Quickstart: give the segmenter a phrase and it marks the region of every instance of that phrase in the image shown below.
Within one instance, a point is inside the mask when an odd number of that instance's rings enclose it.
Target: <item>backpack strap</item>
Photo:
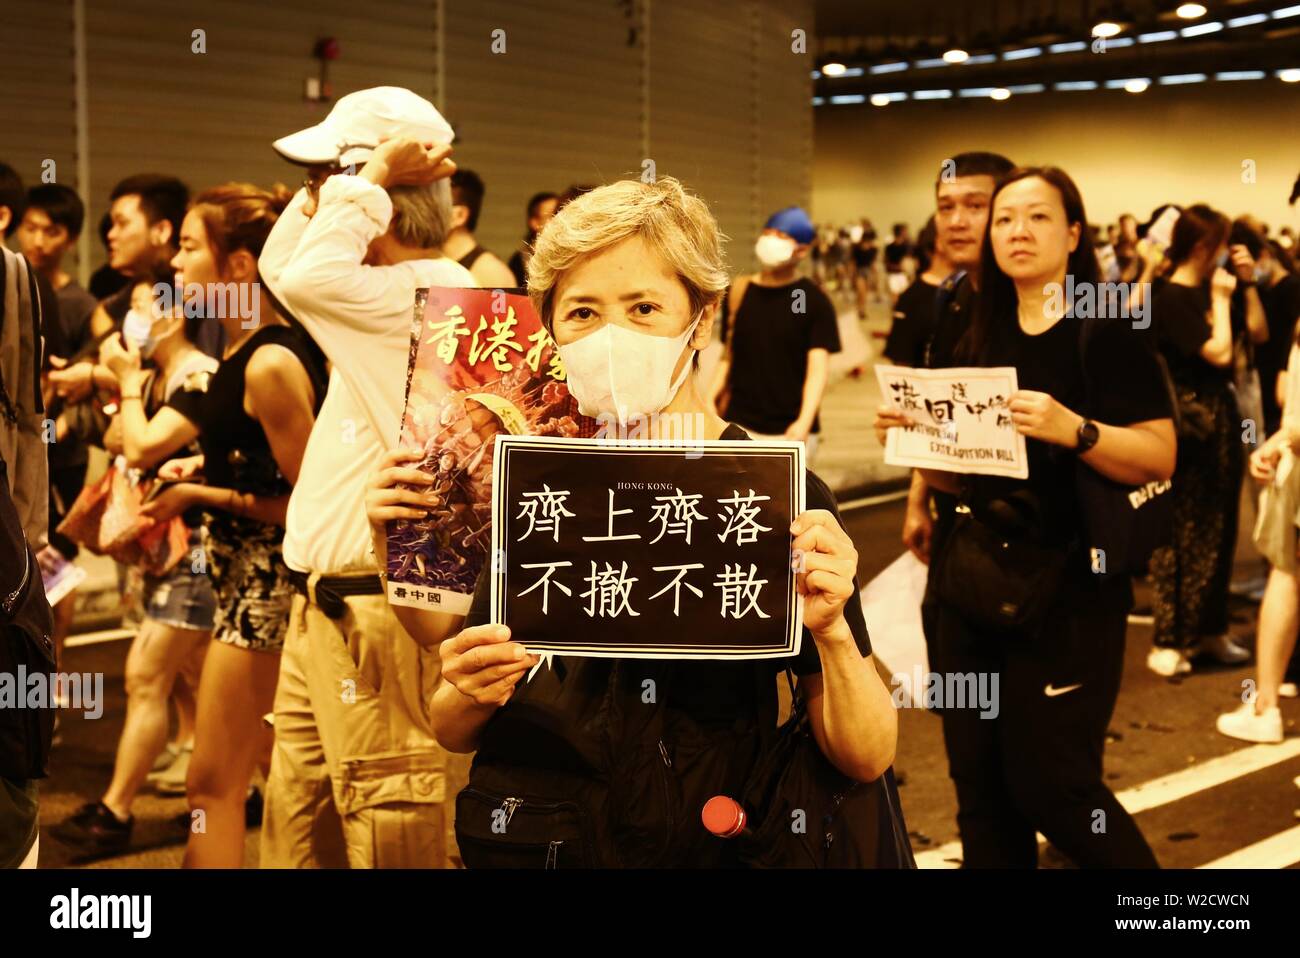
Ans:
[[[949,307],[956,296],[958,289],[967,276],[967,270],[958,270],[946,278],[940,285],[935,295],[935,321],[927,336],[923,352],[923,363],[926,368],[932,368],[932,356],[933,346],[938,334],[939,329],[947,316]]]

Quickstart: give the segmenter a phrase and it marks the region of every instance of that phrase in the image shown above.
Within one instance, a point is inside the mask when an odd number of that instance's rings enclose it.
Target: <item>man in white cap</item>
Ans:
[[[439,675],[438,649],[420,647],[401,626],[385,598],[364,507],[365,486],[385,450],[398,445],[415,290],[422,286],[474,286],[471,273],[441,253],[452,219],[449,185],[452,129],[431,103],[406,89],[379,87],[343,96],[323,121],[273,143],[280,155],[308,169],[306,181],[273,228],[258,263],[264,282],[323,349],[332,366],[328,391],[310,438],[287,513],[284,556],[298,590],[284,647],[274,712],[275,746],[268,780],[260,859],[264,867],[439,867],[457,864],[452,809],[468,765],[436,745],[425,708]]]

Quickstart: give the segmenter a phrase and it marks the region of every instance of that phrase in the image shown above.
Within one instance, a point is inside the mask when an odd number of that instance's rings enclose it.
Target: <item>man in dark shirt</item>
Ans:
[[[120,181],[110,194],[112,226],[109,232],[109,265],[124,275],[133,278],[151,275],[158,264],[170,262],[178,248],[181,224],[190,198],[187,187],[176,178],[159,174],[139,174]],[[97,345],[110,333],[120,328],[130,305],[133,283],[127,283],[122,289],[102,301],[91,316],[88,348],[78,362],[51,377],[59,395],[71,402],[84,399],[91,391],[97,378],[102,382],[113,382],[101,366],[96,372]]]
[[[49,281],[59,300],[60,328],[57,332],[60,349],[49,348],[55,354],[67,359],[82,351],[89,337],[90,320],[97,304],[95,299],[75,281],[62,265],[64,257],[77,243],[84,222],[84,206],[76,192],[64,185],[51,183],[33,187],[27,192],[27,203],[18,232],[21,251],[35,270]],[[47,342],[53,338],[47,331]]]
[[[933,215],[918,236],[917,249],[926,260],[925,268],[895,303],[893,321],[883,353],[894,365],[913,366],[924,366],[924,349],[932,333],[936,317],[937,294],[943,281],[953,273],[953,267],[939,240]]]
[[[968,152],[944,161],[936,182],[936,245],[943,250],[954,273],[944,282],[931,332],[923,344],[920,365],[935,368],[957,365],[956,348],[970,321],[977,286],[983,238],[987,227],[991,197],[997,182],[1014,168],[1010,160],[998,154],[985,152]],[[914,471],[903,528],[903,543],[922,561],[929,563],[937,538],[945,533],[952,520],[955,498],[939,491],[933,494],[919,472]],[[936,520],[940,525],[939,536],[934,535]],[[934,498],[934,506],[933,519],[930,499]]]
[[[792,206],[771,216],[754,248],[762,267],[759,274],[738,278],[727,293],[727,351],[714,376],[710,396],[715,405],[726,386],[730,385],[730,400],[722,414],[757,438],[784,438],[804,441],[810,460],[815,453],[820,430],[818,414],[827,379],[830,353],[841,350],[835,309],[830,299],[813,280],[799,277],[796,272],[815,238],[815,229],[804,210]]]

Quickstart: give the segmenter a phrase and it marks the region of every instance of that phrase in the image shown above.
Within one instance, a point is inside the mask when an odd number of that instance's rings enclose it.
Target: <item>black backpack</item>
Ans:
[[[45,778],[54,724],[53,681],[56,660],[52,636],[53,616],[45,595],[40,568],[28,544],[9,490],[8,465],[0,458],[0,683],[10,684],[15,701],[0,708],[0,777],[12,780]],[[44,707],[31,707],[27,697],[32,677],[44,673]]]

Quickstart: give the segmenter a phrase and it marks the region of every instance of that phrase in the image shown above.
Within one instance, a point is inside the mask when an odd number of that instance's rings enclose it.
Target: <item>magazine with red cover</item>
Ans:
[[[477,578],[488,560],[491,543],[491,488],[496,434],[590,437],[596,434],[597,422],[579,414],[576,400],[568,394],[561,357],[527,296],[517,290],[458,288],[417,289],[411,339],[401,443],[425,451],[419,467],[437,478],[432,488],[443,498],[425,518],[392,520],[387,525],[387,570],[390,603],[460,614],[467,614]]]

